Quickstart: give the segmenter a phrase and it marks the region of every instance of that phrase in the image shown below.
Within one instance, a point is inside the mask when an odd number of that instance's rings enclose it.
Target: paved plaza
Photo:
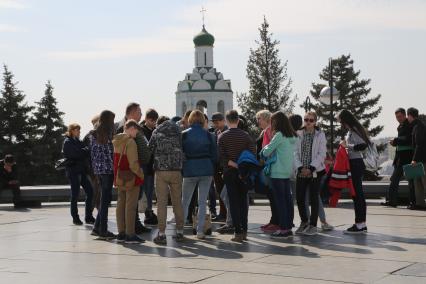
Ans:
[[[312,237],[296,237],[283,241],[274,241],[258,229],[269,217],[268,206],[251,206],[249,214],[249,241],[243,244],[231,244],[229,235],[215,235],[201,242],[191,235],[191,228],[186,229],[188,240],[178,244],[168,237],[168,247],[157,246],[152,242],[155,232],[144,236],[148,241],[142,245],[128,245],[96,240],[90,234],[91,226],[72,226],[68,206],[64,205],[45,205],[41,208],[16,211],[6,206],[0,206],[0,283],[149,283],[280,283],[426,283],[426,212],[402,209],[384,208],[378,205],[378,201],[370,201],[368,209],[368,235],[356,236],[343,235],[342,230],[353,223],[354,214],[350,203],[343,204],[338,208],[326,208],[328,222],[336,226],[335,231]],[[114,208],[110,208],[110,228],[116,233]],[[168,235],[173,233],[173,227],[169,225]],[[295,222],[300,222],[297,216]]]

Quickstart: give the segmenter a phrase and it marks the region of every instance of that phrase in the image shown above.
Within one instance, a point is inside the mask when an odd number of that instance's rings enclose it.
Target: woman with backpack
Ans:
[[[289,237],[293,235],[292,231],[293,221],[293,200],[291,190],[290,178],[293,171],[294,148],[295,149],[297,138],[297,133],[294,131],[288,118],[283,112],[275,112],[271,117],[271,128],[273,137],[269,144],[264,147],[261,152],[261,155],[265,157],[270,157],[276,155],[276,161],[271,164],[269,176],[271,181],[271,185],[273,198],[277,208],[279,221],[279,229],[270,236],[274,238],[280,239]]]
[[[355,214],[355,224],[343,232],[346,234],[360,234],[367,233],[366,218],[366,201],[364,195],[362,182],[363,180],[363,175],[366,168],[363,158],[363,151],[365,151],[371,143],[368,132],[360,123],[350,111],[346,110],[342,110],[338,116],[338,121],[341,123],[342,127],[348,131],[347,135],[340,143],[340,145],[346,148],[348,152],[352,181],[355,192],[355,196],[353,199]]]
[[[62,152],[67,161],[65,167],[66,171],[66,175],[69,180],[71,187],[71,198],[70,209],[73,220],[73,224],[77,225],[81,225],[83,224],[78,214],[78,206],[77,206],[80,190],[80,186],[82,186],[86,194],[85,209],[85,220],[86,224],[94,224],[95,220],[92,215],[93,211],[92,201],[93,197],[93,189],[91,184],[87,177],[88,171],[86,164],[89,157],[89,150],[80,139],[80,125],[74,123],[68,126],[68,129],[66,133]]]
[[[184,215],[185,221],[188,216],[188,208],[195,190],[198,186],[198,197],[197,234],[197,238],[201,239],[205,238],[204,226],[206,213],[206,207],[207,199],[211,184],[214,172],[214,168],[217,158],[217,149],[215,140],[207,130],[203,128],[205,121],[204,115],[198,109],[191,112],[188,120],[190,127],[182,132],[182,144],[185,157],[183,165],[183,184],[182,203],[184,211]]]
[[[114,176],[113,171],[113,147],[112,140],[114,132],[114,122],[115,114],[108,110],[104,110],[100,115],[99,123],[90,138],[90,149],[92,166],[94,173],[98,178],[100,182],[101,188],[100,207],[96,219],[94,227],[92,231],[92,235],[104,240],[110,240],[115,238],[115,236],[112,232],[108,231],[107,225],[108,221],[108,210],[112,197],[112,192]]]

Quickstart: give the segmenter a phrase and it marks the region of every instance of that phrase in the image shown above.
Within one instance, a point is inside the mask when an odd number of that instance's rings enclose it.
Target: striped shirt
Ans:
[[[228,162],[231,161],[236,162],[244,150],[248,150],[255,154],[255,145],[248,133],[238,128],[231,128],[220,135],[218,139],[219,157],[221,163],[225,170],[228,169]]]

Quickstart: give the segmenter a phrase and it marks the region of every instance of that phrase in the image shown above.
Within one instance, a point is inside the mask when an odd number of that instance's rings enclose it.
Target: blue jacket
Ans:
[[[182,132],[182,138],[183,150],[185,158],[183,165],[183,177],[212,176],[214,173],[214,167],[217,161],[217,147],[213,135],[206,130],[202,128],[202,126],[198,124],[193,124],[191,127]]]
[[[85,146],[83,142],[78,139],[72,138],[67,135],[64,141],[62,152],[63,152],[64,157],[68,160],[68,164],[66,168],[68,172],[79,174],[80,173],[86,173],[88,169],[87,168],[87,163],[89,156],[89,149]]]

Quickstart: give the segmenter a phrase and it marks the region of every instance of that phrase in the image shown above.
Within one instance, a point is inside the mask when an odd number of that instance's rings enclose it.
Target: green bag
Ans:
[[[403,164],[403,168],[404,174],[407,180],[410,180],[420,178],[424,176],[425,176],[425,172],[423,163],[418,163],[414,166],[410,164],[404,165]]]

